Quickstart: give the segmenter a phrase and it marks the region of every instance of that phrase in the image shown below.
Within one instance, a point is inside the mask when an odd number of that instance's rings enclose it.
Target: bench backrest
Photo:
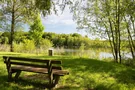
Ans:
[[[62,62],[58,60],[52,60],[38,59],[27,58],[21,57],[15,57],[7,56],[3,56],[4,62],[5,64],[6,62],[7,68],[8,70],[11,66],[12,65],[19,65],[28,66],[42,68],[57,69],[61,70],[62,69],[61,64]]]
[[[49,64],[50,60],[46,60],[36,59],[27,58],[19,57],[13,57],[3,56],[4,60],[4,64],[5,63],[11,66],[12,65],[19,65],[28,66],[35,67],[44,68],[48,68],[49,66]]]

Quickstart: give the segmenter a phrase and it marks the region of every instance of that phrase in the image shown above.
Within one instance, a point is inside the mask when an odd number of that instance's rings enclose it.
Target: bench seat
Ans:
[[[57,75],[61,76],[68,75],[70,73],[67,71],[54,69],[52,71],[53,75]]]

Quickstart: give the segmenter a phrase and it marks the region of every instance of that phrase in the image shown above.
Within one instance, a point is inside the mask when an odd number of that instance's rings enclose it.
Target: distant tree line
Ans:
[[[86,47],[83,49],[94,48],[106,48],[104,47],[109,48],[109,46],[110,48],[109,43],[108,41],[105,41],[97,39],[93,40],[89,38],[86,36],[81,36],[81,35],[77,33],[69,34],[58,34],[50,32],[44,32],[41,39],[40,39],[39,43],[43,43],[43,40],[48,40],[48,42],[51,42],[53,47],[55,48],[57,47],[61,48],[61,47],[65,48],[74,49],[79,49],[82,44]],[[14,37],[14,43],[18,44],[23,43],[27,40],[32,40],[31,37],[30,33],[32,32],[26,32],[19,30],[21,31],[16,31]],[[10,32],[0,32],[0,44],[10,44]]]

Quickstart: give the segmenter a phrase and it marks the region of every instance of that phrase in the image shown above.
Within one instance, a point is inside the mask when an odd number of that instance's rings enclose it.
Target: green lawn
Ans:
[[[64,70],[68,70],[70,73],[70,74],[63,77],[61,77],[61,78],[58,85],[53,89],[56,90],[135,90],[135,69],[133,68],[118,64],[112,62],[108,62],[97,60],[85,58],[79,58],[64,56],[55,56],[51,57],[43,55],[25,54],[14,53],[0,52],[0,90],[44,90],[44,88],[43,84],[45,83],[46,79],[44,75],[39,74],[39,75],[27,72],[22,73],[20,79],[16,82],[7,82],[7,73],[5,64],[3,62],[2,56],[5,55],[18,56],[22,56],[36,58],[40,58],[57,59],[62,60]],[[35,81],[35,78],[39,78],[37,79]]]

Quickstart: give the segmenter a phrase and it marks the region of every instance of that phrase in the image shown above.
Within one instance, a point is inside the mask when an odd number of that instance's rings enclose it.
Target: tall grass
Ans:
[[[6,51],[6,52],[10,51],[10,46],[7,44],[0,44],[0,51]]]

